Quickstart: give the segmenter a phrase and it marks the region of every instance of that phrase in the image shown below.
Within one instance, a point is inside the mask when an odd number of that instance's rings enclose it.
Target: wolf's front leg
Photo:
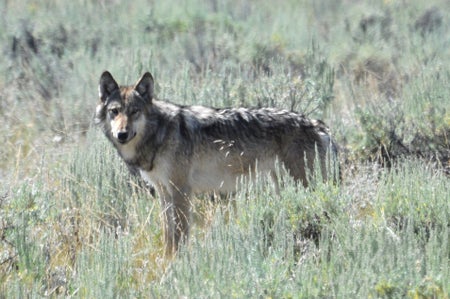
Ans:
[[[190,189],[186,188],[179,188],[174,185],[167,188],[161,188],[164,189],[160,193],[164,233],[165,253],[170,256],[177,251],[180,243],[186,241],[188,237],[191,214]]]

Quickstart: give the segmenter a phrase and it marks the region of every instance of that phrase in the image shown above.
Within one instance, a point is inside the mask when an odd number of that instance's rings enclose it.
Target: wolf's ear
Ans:
[[[99,96],[102,102],[105,102],[108,96],[112,94],[114,92],[120,88],[112,76],[108,71],[104,71],[106,72],[103,72],[100,78],[99,87]]]
[[[134,88],[139,94],[142,97],[146,100],[150,101],[153,99],[154,87],[154,81],[152,75],[148,72],[146,72],[138,81],[134,87]]]

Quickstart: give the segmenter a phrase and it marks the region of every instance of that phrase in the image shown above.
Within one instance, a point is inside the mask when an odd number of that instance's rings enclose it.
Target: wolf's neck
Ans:
[[[137,144],[134,146],[118,148],[119,153],[126,163],[130,166],[143,170],[147,171],[151,171],[154,167],[155,158],[161,145],[150,142],[148,143]]]
[[[161,119],[148,125],[149,127],[158,128],[155,130],[147,129],[140,140],[133,142],[133,140],[128,144],[121,146],[119,144],[118,151],[127,164],[136,168],[147,171],[151,171],[154,167],[155,159],[161,148],[167,136],[167,125],[162,124],[160,123],[168,120]]]

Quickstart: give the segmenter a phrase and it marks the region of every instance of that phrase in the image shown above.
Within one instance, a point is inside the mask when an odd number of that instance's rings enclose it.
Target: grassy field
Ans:
[[[241,0],[127,1],[110,0],[26,1],[0,1],[0,44],[4,59],[0,60],[0,114],[5,142],[0,148],[0,298],[71,297],[84,298],[450,298],[450,7],[447,0],[422,1],[292,0]],[[273,106],[299,111],[327,122],[340,146],[343,177],[340,185],[317,184],[314,189],[297,189],[288,181],[279,199],[271,186],[258,179],[233,196],[231,203],[210,201],[206,195],[194,199],[195,222],[191,240],[172,261],[163,257],[159,204],[138,179],[130,177],[123,163],[92,122],[98,95],[97,86],[100,74],[107,69],[122,83],[134,83],[144,71],[151,71],[155,78],[157,96],[181,104],[199,104],[215,106]]]

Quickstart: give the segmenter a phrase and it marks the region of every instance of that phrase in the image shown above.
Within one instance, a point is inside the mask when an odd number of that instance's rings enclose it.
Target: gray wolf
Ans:
[[[270,108],[235,108],[219,109],[201,106],[184,106],[158,100],[154,93],[154,81],[152,75],[147,72],[133,86],[119,86],[109,72],[105,71],[101,76],[99,84],[99,100],[95,114],[95,121],[102,129],[132,172],[141,174],[143,178],[155,187],[161,202],[165,249],[168,254],[176,251],[180,243],[188,237],[191,209],[190,198],[192,194],[200,192],[214,192],[224,194],[235,190],[241,176],[255,177],[256,172],[268,174],[276,182],[275,187],[279,193],[276,175],[277,165],[282,165],[293,179],[308,187],[309,175],[317,165],[323,179],[329,179],[326,165],[327,157],[336,157],[337,149],[327,127],[321,121],[309,119],[298,113]]]

